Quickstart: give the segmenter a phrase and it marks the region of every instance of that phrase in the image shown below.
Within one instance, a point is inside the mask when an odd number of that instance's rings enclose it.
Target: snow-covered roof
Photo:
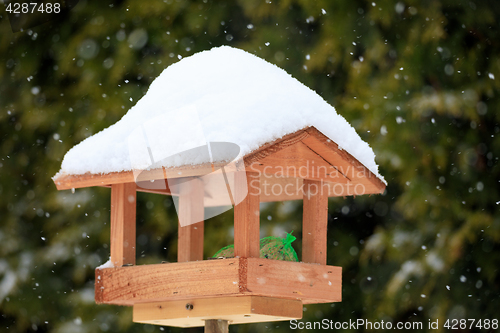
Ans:
[[[336,110],[317,94],[280,68],[244,51],[224,45],[183,59],[167,68],[153,81],[146,95],[117,122],[106,129],[86,139],[68,151],[63,160],[61,169],[56,177],[63,175],[104,174],[150,167],[149,157],[153,157],[159,167],[176,167],[184,165],[195,165],[211,162],[206,154],[184,154],[176,158],[164,158],[210,142],[229,142],[240,146],[240,156],[247,155],[265,144],[308,127],[314,127],[349,153],[381,180],[373,151],[359,136],[354,129]]]

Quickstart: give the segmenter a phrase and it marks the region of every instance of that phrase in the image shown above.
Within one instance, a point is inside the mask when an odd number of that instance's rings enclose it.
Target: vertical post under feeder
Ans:
[[[205,328],[204,332],[207,333],[228,333],[229,331],[229,324],[228,320],[214,319],[210,319],[205,321]]]

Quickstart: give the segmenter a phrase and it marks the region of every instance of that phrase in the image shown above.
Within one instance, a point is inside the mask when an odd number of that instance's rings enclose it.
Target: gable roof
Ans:
[[[132,170],[149,168],[165,170],[195,170],[211,163],[222,163],[234,157],[223,153],[216,156],[196,153],[176,155],[181,152],[212,142],[234,143],[239,149],[239,157],[244,157],[245,163],[262,159],[282,158],[291,152],[279,152],[287,148],[276,148],[289,137],[306,136],[292,144],[295,153],[320,155],[323,160],[324,167],[335,164],[332,151],[343,160],[351,161],[347,165],[358,165],[368,172],[377,184],[371,193],[379,193],[385,182],[379,174],[372,149],[360,138],[352,127],[322,98],[281,69],[249,53],[226,46],[198,53],[168,67],[151,85],[146,95],[115,124],[83,141],[65,154],[59,173],[53,179],[59,189],[108,185],[118,179],[128,182],[134,182]],[[263,151],[277,150],[263,158]],[[321,142],[311,146],[312,136]]]

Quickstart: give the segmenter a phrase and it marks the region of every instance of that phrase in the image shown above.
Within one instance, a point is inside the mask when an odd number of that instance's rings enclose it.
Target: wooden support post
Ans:
[[[302,261],[309,263],[318,263],[326,266],[327,256],[327,237],[328,203],[328,190],[325,186],[322,181],[304,179],[303,215],[302,246]]]
[[[183,227],[179,222],[178,231],[178,262],[185,262],[190,261],[203,260],[204,236],[204,198],[203,183],[201,179],[197,178],[193,178],[187,182],[182,184],[181,191],[179,198],[179,209],[178,207],[179,220],[183,219],[183,224],[187,223],[191,223]],[[194,223],[196,220],[201,222]]]
[[[111,219],[110,243],[111,261],[115,267],[119,267],[128,264],[134,265],[136,261],[136,183],[121,183],[111,185]]]
[[[241,202],[235,205],[234,212],[234,252],[235,256],[244,257],[251,257],[258,258],[260,251],[260,178],[259,173],[253,172],[237,172],[235,178],[235,191],[240,192],[246,185],[248,193]]]
[[[228,320],[213,319],[211,320],[206,320],[205,323],[205,327],[204,332],[207,333],[228,333],[229,331],[228,327],[229,325]]]

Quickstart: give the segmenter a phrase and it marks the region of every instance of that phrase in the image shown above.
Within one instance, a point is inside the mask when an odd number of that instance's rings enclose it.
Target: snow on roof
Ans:
[[[378,172],[374,152],[359,136],[346,120],[330,105],[317,94],[280,68],[244,51],[226,46],[195,54],[168,67],[152,83],[146,95],[117,122],[106,129],[86,139],[68,151],[64,158],[58,175],[65,174],[78,175],[88,173],[96,174],[125,171],[147,167],[148,156],[159,162],[158,166],[171,167],[183,165],[193,165],[210,162],[205,154],[190,154],[174,159],[160,159],[209,142],[232,142],[240,147],[240,156],[244,156],[265,144],[312,125],[348,152],[383,181]]]

